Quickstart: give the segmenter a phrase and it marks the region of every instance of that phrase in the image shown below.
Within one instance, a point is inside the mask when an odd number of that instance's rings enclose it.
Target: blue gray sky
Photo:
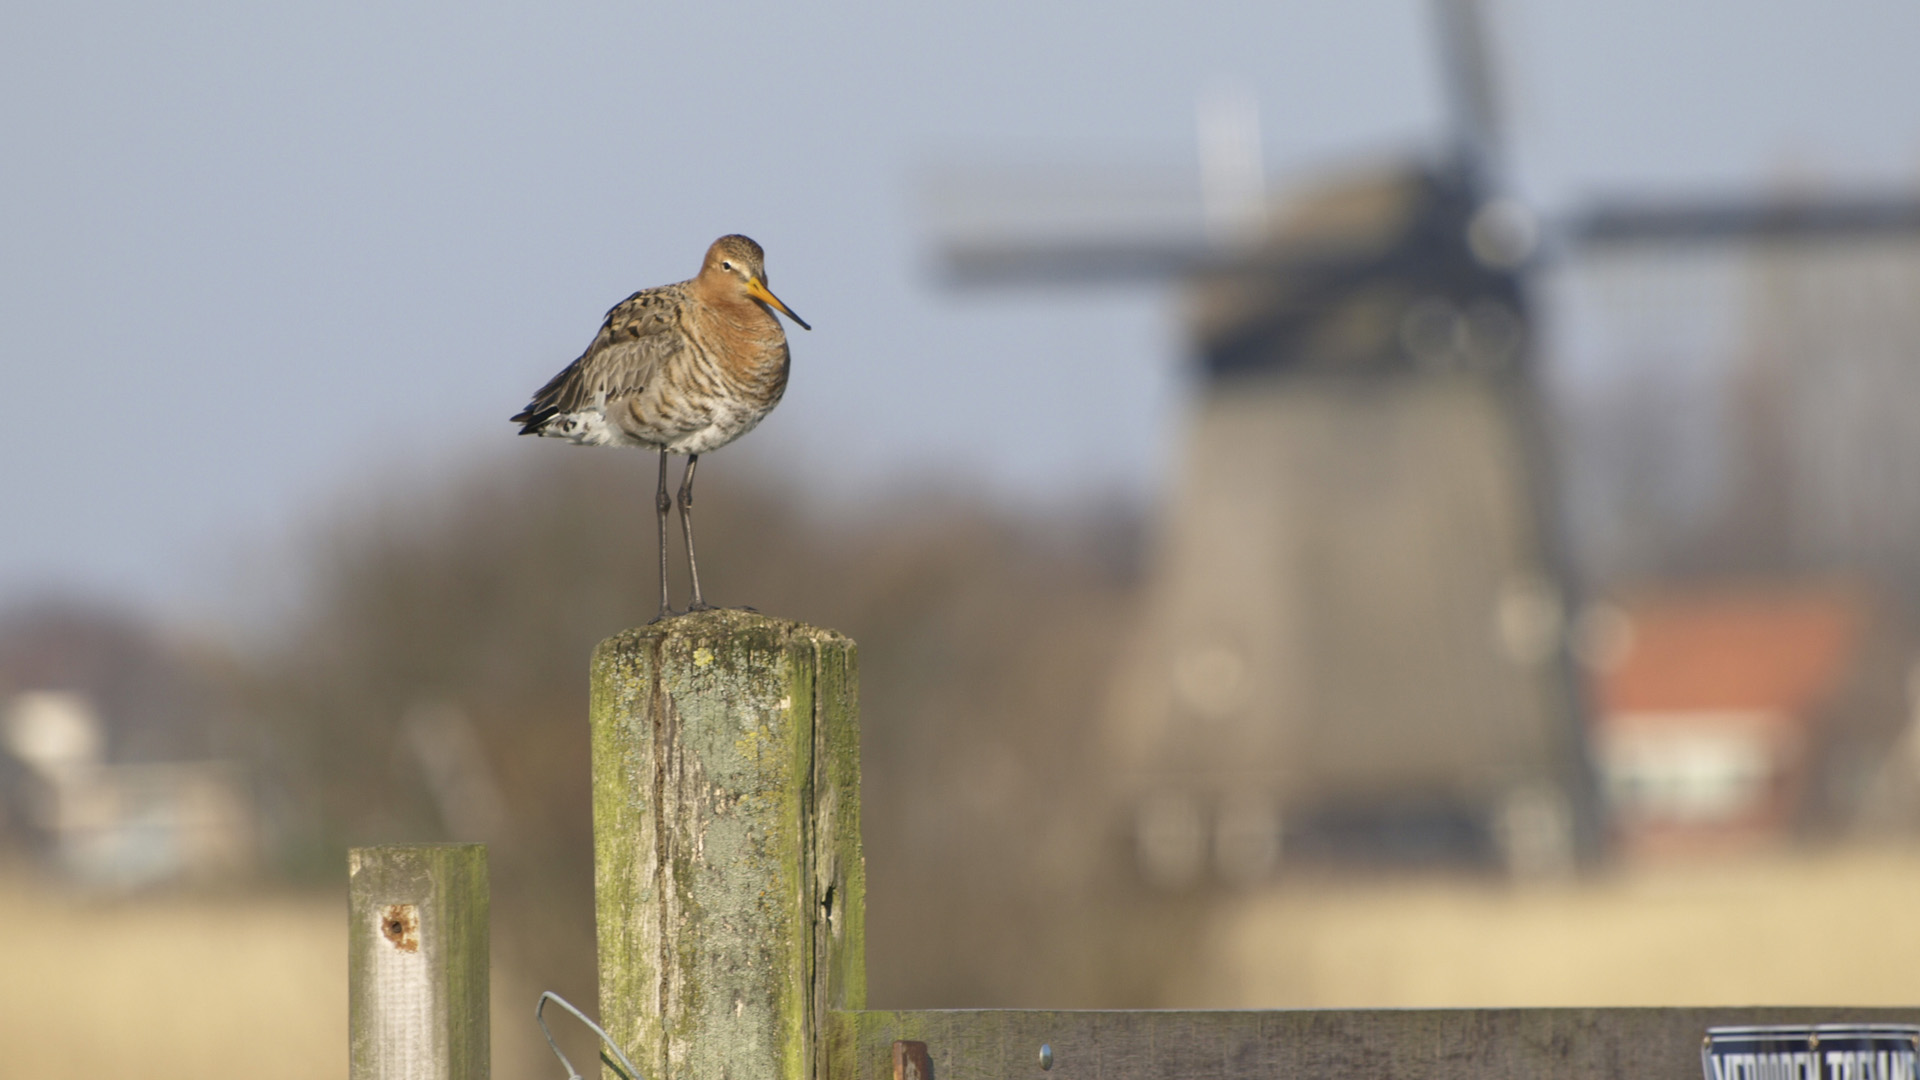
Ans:
[[[15,0],[0,15],[0,385],[11,414],[0,434],[0,604],[73,590],[178,612],[231,585],[235,562],[342,512],[373,484],[435,481],[491,454],[588,452],[512,439],[505,417],[586,343],[605,308],[634,289],[689,276],[713,236],[742,230],[766,245],[774,288],[818,329],[795,337],[795,375],[785,404],[747,443],[717,455],[702,483],[751,450],[824,499],[850,499],[931,473],[1028,502],[1107,491],[1149,498],[1165,477],[1185,392],[1172,298],[1157,292],[951,295],[928,274],[924,181],[947,165],[1106,165],[1178,172],[1195,168],[1195,96],[1224,79],[1258,100],[1268,173],[1284,180],[1330,164],[1434,147],[1444,116],[1425,0],[1299,0],[1286,4],[781,3],[583,5],[204,3],[135,6]],[[1517,185],[1550,212],[1594,193],[1761,191],[1785,172],[1843,185],[1906,184],[1920,176],[1920,6],[1905,3],[1623,0],[1611,3],[1492,3]],[[644,494],[650,465],[635,455],[636,497]]]

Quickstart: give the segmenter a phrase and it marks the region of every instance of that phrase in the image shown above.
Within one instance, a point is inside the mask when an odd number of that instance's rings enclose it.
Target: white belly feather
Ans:
[[[603,409],[588,408],[577,412],[555,415],[537,433],[544,437],[563,438],[580,445],[611,446],[639,446],[643,444],[633,439],[615,425],[609,423]]]
[[[767,410],[744,409],[723,406],[701,426],[671,434],[664,438],[644,438],[609,420],[603,400],[578,411],[555,415],[538,431],[540,436],[562,438],[579,445],[640,447],[663,450],[677,454],[700,454],[719,448],[752,430],[764,417]]]

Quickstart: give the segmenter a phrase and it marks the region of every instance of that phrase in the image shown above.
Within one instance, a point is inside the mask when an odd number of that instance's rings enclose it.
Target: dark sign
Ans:
[[[1920,1026],[1889,1024],[1828,1024],[1807,1026],[1719,1027],[1709,1029],[1702,1051],[1704,1080],[1920,1080]]]

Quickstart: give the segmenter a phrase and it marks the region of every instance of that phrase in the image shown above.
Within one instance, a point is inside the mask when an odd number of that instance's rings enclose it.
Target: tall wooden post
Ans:
[[[350,1080],[484,1080],[489,1074],[489,897],[486,850],[481,844],[433,844],[355,848],[349,852],[350,901],[349,954]]]
[[[603,641],[594,655],[591,705],[601,1021],[651,1080],[813,1080],[824,1076],[827,1011],[864,1007],[864,866],[859,833],[859,744],[855,645],[837,633],[747,612],[712,611],[665,620]]]

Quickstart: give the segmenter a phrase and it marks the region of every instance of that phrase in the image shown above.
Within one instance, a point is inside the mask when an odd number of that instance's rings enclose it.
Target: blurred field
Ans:
[[[293,1078],[341,1076],[345,1071],[346,999],[344,897],[250,895],[182,897],[128,901],[97,900],[50,890],[11,876],[0,884],[0,1046],[6,1048],[0,1074],[24,1077],[87,1077],[122,1075],[161,1078],[268,1076]]]
[[[1286,1007],[1721,1004],[1912,1004],[1920,1000],[1920,929],[1911,918],[1912,897],[1920,892],[1920,850],[1858,850],[1828,854],[1780,854],[1721,866],[1626,871],[1578,884],[1522,888],[1463,880],[1328,880],[1295,883],[1229,903],[1166,1000],[1191,1007]],[[344,1076],[346,1059],[343,899],[327,895],[174,897],[136,902],[81,901],[12,879],[0,884],[0,1075],[54,1079],[136,1074],[146,1080]],[[496,971],[495,1076],[537,1078],[555,1069],[525,1012],[532,995],[503,989],[513,980]]]
[[[347,1073],[346,898],[342,895],[236,893],[115,900],[83,897],[11,874],[0,877],[0,1077],[89,1078],[122,1075],[151,1080],[222,1080],[226,1078],[341,1078]],[[537,1077],[558,1070],[530,1018],[535,992],[495,964],[493,1013],[496,1077]]]
[[[1746,1005],[1912,1005],[1920,1001],[1920,926],[1912,917],[1915,889],[1920,887],[1920,848],[1779,854],[1714,864],[1638,869],[1562,886],[1511,887],[1495,881],[1421,881],[1396,884],[1325,883],[1281,889],[1233,904],[1210,928],[1194,973],[1169,995],[1194,1007],[1310,1007]]]

